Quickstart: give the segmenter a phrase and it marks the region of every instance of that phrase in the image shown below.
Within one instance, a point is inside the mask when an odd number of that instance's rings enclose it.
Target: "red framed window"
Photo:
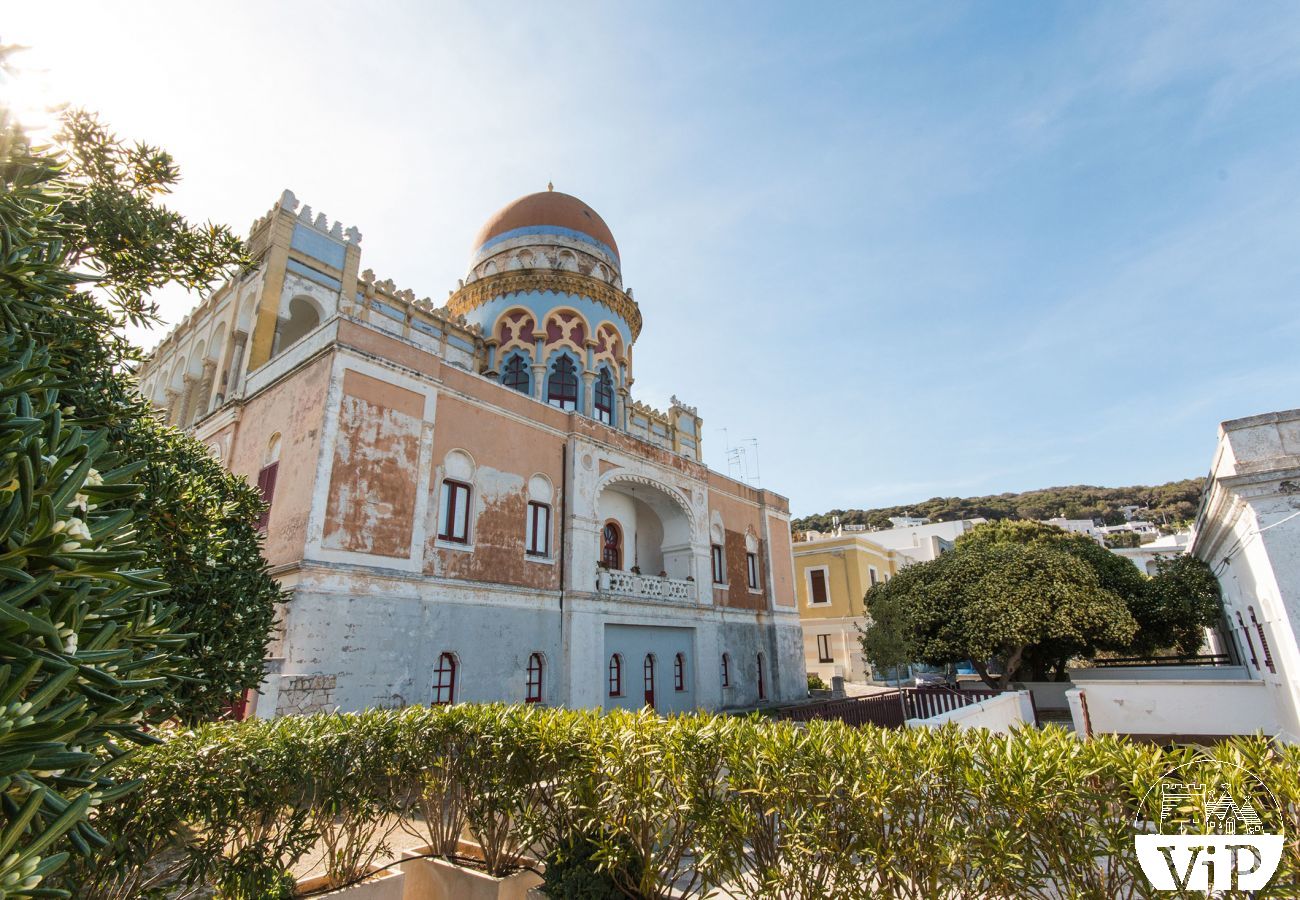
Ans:
[[[546,504],[530,501],[527,509],[526,532],[526,553],[531,556],[544,557],[549,557],[550,553],[551,519],[551,507]]]
[[[721,675],[722,687],[726,688],[731,686],[730,673],[730,663],[729,654],[723,653],[721,659]]]
[[[833,658],[829,642],[830,635],[825,634],[820,634],[816,636],[819,660],[822,663],[833,663]]]
[[[621,530],[617,523],[610,521],[604,526],[603,535],[602,561],[608,569],[621,569],[621,547],[622,539]]]
[[[753,553],[747,553],[747,567],[748,587],[751,589],[758,589],[759,585],[758,574],[758,561],[757,554]]]
[[[1250,617],[1260,639],[1262,652],[1265,664],[1271,673],[1276,673],[1276,669],[1271,655],[1271,651],[1262,624],[1258,622],[1253,606],[1248,608]]]
[[[674,658],[674,690],[680,692],[685,691],[685,656],[681,653],[677,653]]]
[[[725,570],[724,563],[723,546],[716,544],[711,545],[712,577],[714,584],[723,584]]]
[[[758,699],[762,701],[766,700],[766,689],[764,665],[764,656],[760,653],[756,657],[757,669],[757,687]]]
[[[543,694],[543,660],[540,653],[532,653],[529,657],[527,669],[526,703],[541,703]]]
[[[824,604],[829,602],[825,571],[820,569],[809,571],[810,595],[810,604]]]
[[[653,654],[647,654],[644,659],[643,668],[644,690],[644,705],[655,708],[655,658]]]
[[[439,655],[438,664],[434,674],[433,693],[432,705],[449,705],[455,702],[456,673],[457,665],[452,653],[444,652]]]
[[[442,487],[440,513],[439,539],[459,543],[468,543],[469,513],[471,494],[470,485],[448,479],[443,482]]]
[[[1258,672],[1260,669],[1253,642],[1243,619],[1239,611],[1235,613],[1242,633],[1245,638],[1249,651],[1252,663]]]
[[[578,392],[578,380],[576,366],[568,356],[560,355],[552,365],[547,390],[547,403],[564,410],[573,410],[577,408]]]
[[[257,487],[261,491],[263,500],[267,507],[259,516],[256,526],[260,531],[266,532],[269,522],[270,508],[273,501],[278,471],[278,461],[262,468],[257,476]]]
[[[621,655],[616,653],[611,656],[608,668],[608,684],[609,696],[614,697],[619,697],[623,695],[622,682],[622,675],[623,665]]]
[[[525,394],[531,393],[531,382],[528,365],[522,356],[514,355],[507,362],[502,373],[502,385]]]
[[[597,419],[606,424],[613,424],[614,392],[613,380],[608,369],[602,369],[595,383],[594,398],[594,407]]]

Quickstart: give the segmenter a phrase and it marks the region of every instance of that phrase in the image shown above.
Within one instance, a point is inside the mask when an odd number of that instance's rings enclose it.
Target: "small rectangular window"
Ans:
[[[758,563],[757,554],[753,553],[747,553],[747,563],[748,585],[750,589],[758,589],[759,585],[758,576]]]
[[[833,658],[829,642],[830,635],[820,633],[817,637],[817,644],[819,659],[820,663],[833,663]]]
[[[440,523],[438,537],[443,540],[459,543],[468,543],[468,526],[471,491],[469,485],[445,479],[442,486],[440,513]]]
[[[870,585],[874,587],[878,584],[878,573],[875,567],[869,567],[869,577]]]
[[[258,475],[257,485],[262,495],[263,502],[267,505],[267,509],[262,512],[256,524],[258,530],[265,532],[269,523],[270,507],[273,501],[278,470],[278,461],[261,469]]]
[[[550,543],[551,525],[550,521],[551,509],[549,505],[530,501],[528,505],[526,525],[526,553],[531,556],[544,557],[550,557]]]
[[[824,570],[818,569],[809,572],[810,580],[810,604],[825,604],[829,602],[826,580],[826,574]]]
[[[712,568],[712,576],[714,584],[725,584],[724,575],[725,570],[724,563],[723,546],[714,543],[711,548]]]

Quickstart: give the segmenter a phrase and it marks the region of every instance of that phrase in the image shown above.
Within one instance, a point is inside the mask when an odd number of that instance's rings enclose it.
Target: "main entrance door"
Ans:
[[[655,658],[654,654],[646,654],[644,661],[644,705],[653,709],[655,706]]]

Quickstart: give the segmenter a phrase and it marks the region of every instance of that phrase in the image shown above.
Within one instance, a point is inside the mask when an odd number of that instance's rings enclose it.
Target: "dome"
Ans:
[[[610,230],[602,218],[589,206],[577,197],[552,190],[522,196],[508,204],[490,217],[475,239],[474,250],[477,257],[490,245],[512,238],[535,234],[552,234],[583,237],[601,246],[618,261],[619,257],[617,245]]]

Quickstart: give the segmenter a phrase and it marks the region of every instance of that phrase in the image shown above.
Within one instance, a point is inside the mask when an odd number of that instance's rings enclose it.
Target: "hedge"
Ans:
[[[1222,780],[1210,767],[1227,762],[1259,775],[1280,803],[1259,805],[1270,831],[1284,827],[1290,840],[1272,894],[1295,897],[1300,871],[1300,750],[1246,737],[1205,749],[1159,747],[1106,737],[1082,742],[1061,728],[1027,729],[1005,738],[980,731],[855,729],[835,722],[793,723],[700,714],[660,718],[652,714],[461,705],[215,724],[175,735],[125,762],[122,775],[143,779],[143,788],[98,811],[95,826],[113,842],[99,860],[76,867],[66,886],[85,899],[145,896],[163,880],[213,886],[226,898],[286,896],[287,874],[313,845],[324,846],[332,882],[342,885],[363,876],[401,828],[409,828],[436,853],[454,859],[463,828],[483,847],[487,869],[499,875],[547,858],[556,897],[566,895],[557,882],[603,884],[629,897],[668,897],[673,887],[700,896],[725,883],[734,895],[791,898],[1156,897],[1132,856],[1132,824],[1139,811],[1155,814],[1159,797],[1148,789],[1172,767],[1188,763],[1191,775]]]

